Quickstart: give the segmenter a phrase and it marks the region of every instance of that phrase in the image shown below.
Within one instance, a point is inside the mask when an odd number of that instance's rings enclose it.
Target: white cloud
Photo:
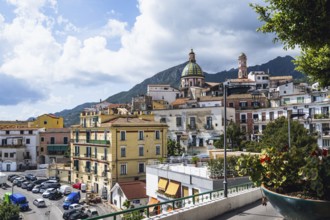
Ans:
[[[244,0],[229,1],[225,0],[179,0],[168,0],[164,1],[154,0],[138,0],[138,6],[140,13],[133,24],[111,18],[104,24],[100,24],[99,28],[90,32],[87,38],[81,33],[85,31],[82,27],[76,27],[73,23],[58,12],[58,2],[54,0],[6,0],[15,7],[15,18],[7,22],[0,13],[0,45],[7,45],[0,47],[0,72],[24,80],[31,84],[31,88],[38,88],[42,91],[48,91],[52,103],[57,103],[59,109],[51,109],[55,112],[65,108],[66,102],[78,104],[106,98],[112,94],[125,90],[162,70],[186,61],[191,47],[195,49],[197,61],[204,70],[212,73],[237,66],[237,56],[242,52],[247,53],[249,65],[260,64],[268,61],[280,55],[294,54],[298,51],[283,51],[281,45],[273,45],[271,41],[272,36],[259,33],[255,31],[260,24],[257,20],[257,16]],[[67,90],[70,86],[70,97],[80,97],[63,100],[59,99],[62,90]],[[41,101],[35,108],[55,107],[51,104]],[[109,49],[111,44],[120,41],[120,48],[115,50]],[[81,96],[92,87],[96,90],[81,98]],[[120,13],[109,8],[109,16]],[[45,13],[44,7],[54,11],[51,15]]]

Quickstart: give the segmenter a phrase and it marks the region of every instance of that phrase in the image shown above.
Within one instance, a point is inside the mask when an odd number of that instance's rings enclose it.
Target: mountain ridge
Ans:
[[[184,63],[171,67],[165,70],[161,71],[137,84],[127,91],[122,91],[106,98],[105,100],[111,103],[127,103],[131,102],[132,97],[139,95],[146,94],[147,92],[147,84],[168,84],[175,88],[179,88],[181,73],[187,62]],[[269,61],[266,63],[259,65],[248,67],[248,72],[255,71],[262,71],[269,72],[271,76],[278,76],[291,75],[295,79],[303,78],[305,76],[303,74],[295,70],[295,66],[292,62],[293,58],[291,56],[279,57]],[[88,102],[77,106],[72,109],[66,109],[62,111],[54,113],[56,115],[64,118],[64,122],[66,127],[74,124],[79,124],[79,115],[81,111],[85,108],[97,103],[98,102]],[[232,69],[219,72],[212,74],[204,72],[206,82],[222,82],[228,79],[232,79],[237,78],[238,68],[232,68]]]

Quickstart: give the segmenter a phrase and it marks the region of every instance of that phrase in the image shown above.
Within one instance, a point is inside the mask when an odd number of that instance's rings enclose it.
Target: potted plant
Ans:
[[[199,158],[197,156],[193,156],[192,159],[191,158],[193,165],[194,163],[197,168],[197,163],[199,160]]]
[[[263,133],[263,137],[261,142],[262,150],[261,155],[241,155],[238,160],[236,168],[239,175],[248,175],[254,184],[261,187],[264,194],[274,207],[277,210],[287,219],[330,219],[330,182],[330,160],[327,149],[318,149],[315,137],[308,134],[308,131],[300,124],[296,121],[291,122],[291,131],[290,140],[292,141],[291,147],[287,146],[288,140],[288,124],[286,119],[282,117],[271,123],[269,123]]]

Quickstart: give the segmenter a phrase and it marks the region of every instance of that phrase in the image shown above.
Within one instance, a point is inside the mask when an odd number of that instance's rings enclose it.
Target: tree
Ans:
[[[274,121],[267,124],[266,128],[263,132],[263,135],[261,141],[261,146],[275,146],[279,149],[284,149],[288,148],[288,120],[284,117],[280,117]],[[296,120],[292,120],[290,124],[291,124],[290,128],[290,137],[291,145],[299,148],[304,147],[308,148],[317,146],[316,138],[313,136],[308,134],[308,130]]]
[[[234,122],[229,122],[231,123],[227,126],[227,130],[226,134],[227,138],[227,142],[230,143],[232,149],[237,146],[238,146],[241,151],[241,144],[243,140],[244,136],[244,133],[241,131],[239,126]],[[220,135],[220,139],[216,141],[215,140],[214,146],[217,148],[223,148],[224,140],[224,134]]]
[[[168,140],[167,144],[168,154],[170,156],[177,156],[182,154],[183,152],[183,150],[180,144],[173,140],[169,139]]]
[[[14,204],[9,204],[5,202],[4,202],[0,204],[0,219],[5,220],[14,220],[19,219],[19,210],[20,212],[19,206],[13,205]]]
[[[330,42],[330,1],[326,0],[319,0],[315,1],[305,0],[296,1],[284,0],[264,0],[268,5],[250,4],[259,16],[258,19],[265,23],[257,30],[266,33],[275,33],[274,43],[275,42],[279,41],[283,43],[285,49],[292,48],[299,46],[302,52],[295,63],[298,70],[308,75],[313,79],[319,81],[321,86],[325,86],[330,84],[330,82],[326,76],[330,76],[329,60],[330,58],[329,48]],[[311,62],[310,58],[316,56],[313,60],[318,62]]]

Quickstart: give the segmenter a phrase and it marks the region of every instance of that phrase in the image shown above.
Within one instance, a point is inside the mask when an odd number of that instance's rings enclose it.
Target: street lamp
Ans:
[[[226,102],[227,96],[227,86],[224,82],[223,87],[224,85],[224,178],[223,182],[224,192],[224,197],[226,197],[228,196],[227,179],[227,151],[226,153],[227,141],[226,133],[227,125],[227,106]]]

